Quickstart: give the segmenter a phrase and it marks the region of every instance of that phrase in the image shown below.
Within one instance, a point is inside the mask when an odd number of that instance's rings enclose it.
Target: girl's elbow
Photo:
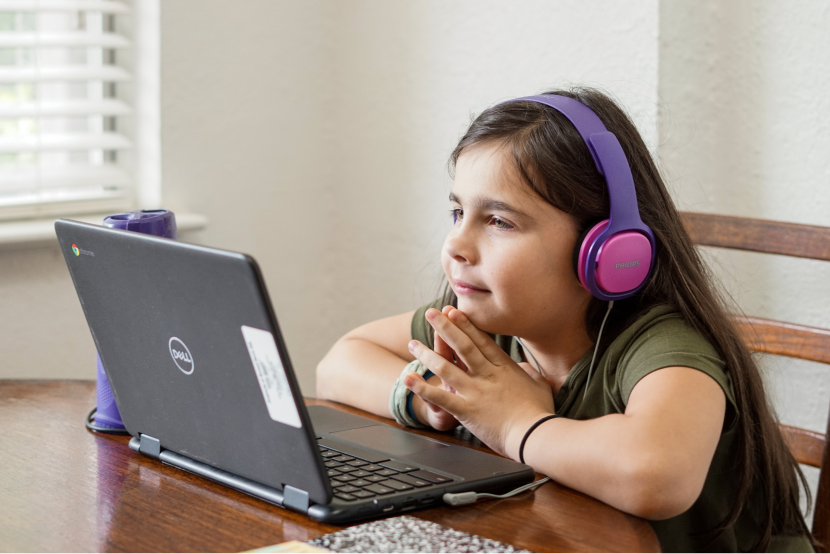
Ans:
[[[316,370],[316,396],[318,399],[335,400],[334,395],[336,387],[331,386],[335,374],[333,364],[331,359],[331,351],[318,363]]]
[[[703,485],[703,480],[689,475],[693,472],[685,471],[668,461],[655,461],[651,463],[643,462],[634,467],[627,479],[631,485],[624,510],[634,515],[651,520],[665,520],[679,515],[689,510],[700,495]]]
[[[643,491],[639,496],[632,499],[631,505],[625,510],[634,515],[650,520],[665,520],[679,515],[687,511],[693,505],[697,498],[689,496],[682,497],[673,493],[665,494],[661,491]]]

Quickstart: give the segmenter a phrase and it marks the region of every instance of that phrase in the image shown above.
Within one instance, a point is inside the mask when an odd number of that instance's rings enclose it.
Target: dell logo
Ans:
[[[171,357],[176,365],[184,374],[189,375],[193,373],[194,369],[194,363],[192,357],[188,348],[181,340],[176,337],[171,337],[168,342],[168,346]]]
[[[620,263],[615,264],[615,269],[628,268],[632,267],[636,267],[640,265],[639,261],[635,260],[630,262]]]

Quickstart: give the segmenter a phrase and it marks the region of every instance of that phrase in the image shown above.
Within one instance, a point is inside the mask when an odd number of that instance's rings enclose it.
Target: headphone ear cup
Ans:
[[[606,228],[610,220],[606,219],[598,223],[582,234],[581,240],[577,242],[577,248],[575,249],[576,263],[575,262],[577,276],[582,286],[589,291],[585,278],[586,274],[586,264],[589,247]]]
[[[595,280],[598,287],[602,292],[612,294],[624,294],[638,290],[650,273],[652,257],[652,247],[648,238],[640,232],[634,231],[625,231],[615,234],[605,240],[602,245],[595,269]]]
[[[591,228],[584,234],[575,251],[577,276],[582,286],[590,291],[586,281],[589,273],[593,271],[593,279],[601,293],[612,294],[624,294],[638,289],[647,278],[650,272],[652,256],[652,246],[647,237],[638,231],[625,231],[617,233],[606,239],[600,247],[595,267],[587,267],[587,258],[590,247],[605,230],[610,220],[604,220]]]

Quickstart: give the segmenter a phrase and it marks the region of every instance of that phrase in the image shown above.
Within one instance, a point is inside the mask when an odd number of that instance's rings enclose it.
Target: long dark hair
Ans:
[[[546,93],[571,97],[590,107],[619,140],[629,162],[635,183],[641,218],[654,232],[658,244],[654,271],[647,285],[634,297],[618,302],[607,323],[600,347],[604,348],[632,322],[650,308],[662,304],[673,305],[691,326],[713,345],[724,361],[732,382],[738,413],[737,461],[739,470],[736,499],[725,519],[707,535],[712,541],[736,522],[749,505],[754,487],[759,487],[763,494],[763,506],[753,507],[761,516],[761,535],[752,550],[767,551],[772,535],[811,535],[800,512],[798,478],[803,483],[809,506],[811,498],[803,474],[785,443],[765,392],[759,369],[728,315],[726,302],[688,236],[652,157],[633,123],[621,108],[605,94],[591,88],[576,88]],[[489,108],[475,119],[452,153],[450,161],[451,171],[464,150],[476,144],[497,143],[504,145],[527,184],[548,203],[573,217],[581,234],[609,215],[608,187],[597,170],[587,147],[571,123],[556,110],[534,102],[512,101]],[[586,312],[586,330],[595,341],[607,303],[592,299]],[[455,305],[450,289],[444,300]]]

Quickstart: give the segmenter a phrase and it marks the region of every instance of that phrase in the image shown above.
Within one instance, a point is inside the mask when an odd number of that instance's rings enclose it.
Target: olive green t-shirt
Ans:
[[[759,525],[750,510],[745,510],[736,522],[710,544],[705,539],[705,534],[724,520],[735,498],[738,475],[736,434],[738,413],[731,381],[723,362],[711,344],[690,326],[679,313],[669,306],[658,306],[650,310],[621,333],[608,347],[597,362],[586,391],[587,374],[592,352],[588,352],[572,369],[554,399],[556,413],[571,419],[582,420],[600,417],[613,413],[624,413],[632,390],[641,379],[652,372],[666,367],[679,366],[689,367],[704,372],[719,384],[728,400],[723,430],[700,497],[688,511],[670,519],[650,522],[656,533],[664,551],[748,551],[759,539]],[[439,300],[417,310],[411,325],[412,337],[433,348],[433,331],[423,315],[429,307],[441,308]],[[809,539],[797,536],[775,536],[770,546],[770,551],[812,551]],[[515,337],[495,335],[496,343],[517,362],[526,361]]]

